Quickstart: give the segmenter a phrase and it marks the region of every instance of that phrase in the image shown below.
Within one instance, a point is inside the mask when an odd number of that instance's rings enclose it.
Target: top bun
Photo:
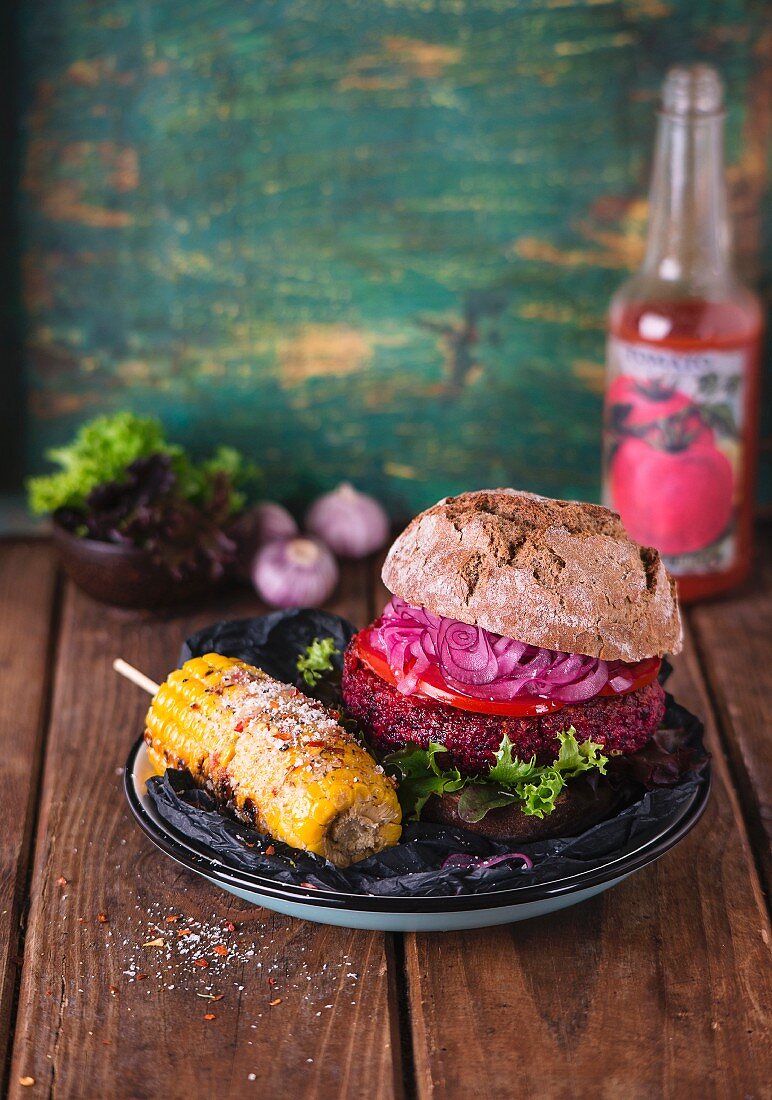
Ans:
[[[552,499],[507,488],[466,493],[445,499],[417,516],[392,545],[381,573],[388,590],[410,604],[542,648],[629,662],[680,651],[682,634],[675,585],[654,548],[642,547],[629,538],[618,514],[598,505]]]

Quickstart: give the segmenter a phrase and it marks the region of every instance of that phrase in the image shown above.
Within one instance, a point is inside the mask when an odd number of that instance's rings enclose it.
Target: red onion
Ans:
[[[229,529],[228,533],[234,539],[237,549],[237,559],[235,563],[235,572],[240,579],[250,582],[253,560],[258,550],[269,541],[292,537],[298,534],[298,527],[294,519],[286,509],[279,504],[267,501],[262,501],[247,509],[239,516]]]
[[[305,519],[305,525],[308,531],[324,541],[335,553],[344,558],[358,559],[373,553],[382,547],[388,539],[390,527],[387,513],[375,499],[356,490],[349,483],[342,483],[337,489],[318,498],[310,507]]]
[[[523,869],[529,870],[533,868],[533,861],[523,853],[513,852],[485,859],[468,853],[452,853],[443,862],[440,869],[473,869],[493,866],[512,859],[520,859],[524,865]]]
[[[443,618],[440,626],[436,644],[440,667],[446,679],[458,679],[470,684],[488,684],[498,676],[498,660],[493,650],[486,632],[451,619]]]
[[[326,546],[314,539],[301,537],[273,541],[264,546],[255,557],[252,575],[256,590],[264,601],[278,608],[319,606],[331,595],[338,581],[338,567],[332,554]]]
[[[413,692],[422,673],[431,666],[437,667],[448,685],[460,693],[478,699],[506,701],[521,697],[536,696],[566,703],[585,701],[595,696],[609,683],[615,692],[628,690],[638,674],[636,665],[543,649],[413,607],[394,596],[370,633],[370,643],[385,654],[400,691],[408,695]]]
[[[259,501],[252,510],[255,518],[255,531],[259,545],[279,539],[292,538],[300,532],[295,520],[288,510],[278,503],[267,501]]]

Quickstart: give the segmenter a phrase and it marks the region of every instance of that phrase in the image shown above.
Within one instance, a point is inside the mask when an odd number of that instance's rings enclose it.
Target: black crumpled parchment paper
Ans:
[[[192,657],[211,652],[240,659],[260,668],[271,676],[284,682],[295,683],[297,679],[296,661],[298,657],[315,639],[334,638],[337,651],[332,663],[340,676],[343,664],[342,654],[355,632],[353,625],[339,616],[316,609],[294,609],[246,619],[220,621],[191,635],[182,645],[179,660],[180,665]]]
[[[702,723],[668,696],[662,731],[663,759],[678,760],[680,776],[677,780],[660,765],[632,768],[631,775],[652,775],[669,784],[648,789],[628,779],[630,804],[620,812],[576,837],[556,838],[518,846],[533,860],[533,870],[524,870],[519,860],[471,870],[439,869],[448,855],[461,852],[484,857],[510,852],[512,848],[458,828],[420,822],[407,822],[400,844],[343,870],[315,856],[286,846],[223,814],[207,792],[197,789],[187,772],[170,770],[148,781],[148,792],[161,818],[200,852],[227,868],[264,875],[276,882],[356,894],[424,897],[472,894],[553,881],[601,866],[639,847],[677,822],[700,786],[708,781],[708,756],[702,743]],[[334,636],[341,651],[354,632],[350,624],[336,616],[314,610],[301,610],[215,624],[190,637],[181,648],[180,664],[192,656],[214,651],[246,660],[285,682],[297,683],[296,657],[316,637]],[[332,689],[327,683],[316,692],[322,697]],[[270,855],[264,853],[269,844],[276,850]]]

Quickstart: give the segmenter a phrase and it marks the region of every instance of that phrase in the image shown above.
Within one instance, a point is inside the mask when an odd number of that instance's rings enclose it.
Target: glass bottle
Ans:
[[[621,517],[631,535],[640,543],[657,547],[677,581],[680,598],[689,601],[718,594],[742,582],[750,568],[758,420],[762,310],[757,296],[737,280],[732,268],[723,153],[723,87],[716,70],[703,64],[671,68],[664,82],[650,195],[649,227],[644,266],[615,294],[610,306],[604,429],[604,499]]]

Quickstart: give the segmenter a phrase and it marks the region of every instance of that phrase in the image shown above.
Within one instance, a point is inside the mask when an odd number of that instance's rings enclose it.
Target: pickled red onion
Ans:
[[[525,853],[513,852],[488,858],[460,852],[450,854],[441,865],[440,870],[452,869],[467,870],[491,867],[515,858],[523,862],[523,870],[529,870],[533,868],[533,861]]]
[[[449,687],[472,698],[502,701],[531,696],[553,699],[563,703],[583,702],[594,697],[608,685],[616,694],[629,690],[636,677],[637,666],[620,661],[607,661],[589,656],[548,650],[489,632],[482,628],[433,614],[393,596],[369,634],[370,643],[385,656],[397,682],[398,691],[406,695],[413,694],[423,673],[432,665],[438,668]]]

